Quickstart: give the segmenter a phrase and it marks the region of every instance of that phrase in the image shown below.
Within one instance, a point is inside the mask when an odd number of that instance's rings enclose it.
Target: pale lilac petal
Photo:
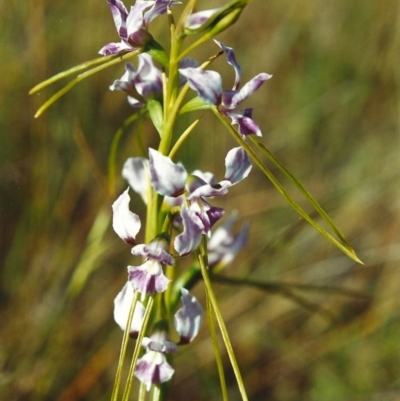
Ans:
[[[264,82],[273,76],[265,73],[260,73],[251,80],[244,85],[240,90],[233,94],[232,95],[232,91],[224,91],[222,98],[222,106],[228,109],[233,109],[237,107],[241,103],[255,92]]]
[[[189,291],[182,287],[181,291],[182,295],[181,299],[183,307],[178,310],[174,316],[174,324],[176,329],[180,336],[180,344],[186,344],[192,342],[195,337],[197,336],[202,325],[204,311],[201,305],[194,296],[189,293]]]
[[[135,371],[135,376],[143,383],[145,384],[148,392],[153,384],[159,384],[167,381],[171,379],[174,373],[174,369],[169,365],[164,354],[159,352],[153,351],[149,351],[138,360]]]
[[[148,245],[142,244],[136,246],[132,248],[132,254],[157,261],[163,264],[174,266],[174,259],[167,251],[163,249],[164,244],[160,243],[160,240],[157,239],[153,241]]]
[[[144,158],[134,157],[136,158],[128,158],[124,164],[122,171],[122,175],[128,182],[128,183],[133,190],[141,196],[145,204],[147,204],[148,198],[148,191],[150,183],[148,178],[148,160]]]
[[[151,294],[163,292],[166,290],[170,281],[163,273],[162,266],[160,262],[154,260],[148,259],[145,263],[138,267],[132,266],[128,266],[128,281],[132,284],[133,288],[137,290],[143,294]]]
[[[162,333],[155,332],[151,337],[152,338],[144,337],[142,341],[142,346],[147,348],[147,350],[155,351],[165,353],[169,353],[176,352],[177,350],[177,346],[174,342],[167,340],[166,341],[166,336]]]
[[[134,66],[130,63],[126,63],[125,68],[125,72],[121,78],[119,80],[115,80],[113,84],[110,86],[110,90],[119,90],[127,92],[128,94],[132,94],[132,90],[134,90],[134,79],[137,74],[137,72]]]
[[[138,56],[139,61],[138,66],[138,72],[135,78],[135,87],[138,93],[145,97],[145,98],[162,93],[162,74],[160,70],[154,65],[152,57],[145,53]]]
[[[214,185],[218,183],[213,173],[209,172],[203,172],[200,170],[194,170],[191,175],[194,176],[198,177],[206,183],[212,185]],[[204,183],[203,183],[200,185],[204,185]]]
[[[123,288],[117,296],[114,301],[114,319],[118,325],[122,330],[125,330],[131,306],[133,301],[134,295],[134,290],[131,284],[128,281]],[[145,311],[143,304],[137,300],[130,330],[129,331],[131,337],[135,338],[139,332],[141,328]]]
[[[247,108],[243,111],[239,110],[229,110],[221,111],[221,113],[225,115],[231,119],[231,124],[238,124],[238,131],[241,135],[245,136],[253,134],[257,136],[262,136],[261,131],[257,123],[253,120],[252,115],[252,108]]]
[[[192,58],[186,57],[179,61],[179,69],[192,68],[197,68],[198,66],[198,62]],[[187,78],[185,77],[181,74],[179,74],[179,86],[183,86],[187,81]]]
[[[205,233],[205,228],[203,222],[195,212],[189,209],[184,205],[182,205],[181,212],[182,223],[184,228],[182,233],[175,237],[174,243],[174,247],[180,256],[189,254],[195,249],[199,246],[201,239],[202,233]]]
[[[112,204],[113,214],[113,227],[118,236],[122,239],[127,243],[131,245],[136,245],[135,238],[140,229],[141,225],[140,221],[139,216],[133,213],[129,210],[129,206],[130,198],[128,192],[129,188]]]
[[[210,230],[218,220],[222,218],[225,212],[224,209],[216,207],[210,206],[208,210],[206,212],[209,224],[210,225],[206,226],[207,231],[206,232],[209,237],[211,234]],[[204,224],[204,219],[203,222]]]
[[[241,68],[237,61],[236,60],[235,53],[233,49],[214,39],[214,42],[222,49],[223,49],[226,55],[227,61],[234,69],[235,71],[235,83],[232,90],[237,91],[240,86]]]
[[[128,40],[139,31],[143,28],[144,24],[144,20],[143,13],[147,10],[152,6],[154,2],[152,1],[137,0],[134,5],[130,9],[129,15],[128,15],[126,20],[127,34],[127,40]]]
[[[242,228],[236,235],[232,235],[233,226],[237,218],[233,215],[222,225],[215,230],[207,244],[208,248],[208,258],[209,268],[213,268],[217,266],[222,267],[226,265],[232,261],[240,250],[244,248],[246,245],[248,237],[248,224],[245,224]]]
[[[234,185],[238,183],[248,176],[252,168],[251,162],[249,157],[246,151],[242,147],[238,147],[230,150],[227,155],[225,161],[226,169],[224,178]]]
[[[124,4],[119,0],[107,0],[110,6],[111,12],[113,17],[117,32],[121,38],[126,38],[126,21],[128,14],[127,10]]]
[[[99,54],[104,56],[115,55],[119,54],[123,52],[130,52],[136,49],[129,45],[124,42],[120,42],[118,43],[110,43],[104,46],[100,49]]]
[[[144,23],[146,27],[147,27],[150,22],[155,18],[160,15],[167,13],[167,10],[171,8],[172,5],[183,4],[179,1],[169,0],[156,0],[153,5],[151,9],[146,12],[144,16]]]
[[[194,90],[195,90],[200,98],[205,101],[212,104],[220,104],[221,100],[222,92],[222,82],[221,77],[216,71],[203,70],[199,68],[186,68],[184,69],[180,69],[179,71],[181,75],[187,78],[189,86]]]
[[[150,148],[149,151],[149,164],[151,183],[156,192],[162,195],[177,197],[183,194],[185,184],[187,177],[187,173],[184,167],[180,164],[173,163],[171,159],[163,155],[157,151]]]
[[[228,191],[228,187],[232,185],[231,184],[230,182],[223,181],[220,183],[216,184],[212,186],[207,184],[200,186],[195,189],[190,191],[190,195],[186,197],[188,200],[192,200],[204,197],[211,197],[223,195],[227,193]]]
[[[186,20],[185,23],[185,28],[189,30],[195,30],[199,28],[213,15],[218,11],[220,10],[220,8],[216,8],[216,9],[205,10],[191,14]]]

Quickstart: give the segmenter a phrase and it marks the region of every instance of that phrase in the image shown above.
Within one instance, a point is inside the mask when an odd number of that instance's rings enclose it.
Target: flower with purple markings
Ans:
[[[128,193],[129,189],[128,187],[121,196],[114,202],[112,206],[113,212],[113,227],[118,236],[125,242],[130,245],[135,245],[136,243],[135,238],[141,227],[141,223],[138,215],[132,213],[129,209],[130,198]]]
[[[244,224],[243,226],[237,234],[233,235],[232,232],[233,227],[236,221],[236,215],[231,215],[228,220],[214,231],[207,245],[208,253],[208,267],[214,271],[219,271],[233,260],[238,252],[246,246],[248,235],[248,224]]]
[[[146,258],[145,262],[139,266],[128,266],[128,280],[136,290],[143,294],[153,294],[163,292],[167,289],[168,283],[171,281],[163,274],[163,266],[166,265],[174,266],[174,258],[165,250],[169,243],[161,236],[160,236],[151,241],[149,245],[140,244],[132,248],[132,254]]]
[[[187,255],[197,248],[201,240],[202,233],[211,236],[211,227],[224,215],[224,210],[209,205],[205,198],[226,194],[229,187],[238,183],[248,175],[252,167],[248,156],[242,147],[237,147],[228,152],[225,161],[226,169],[224,179],[218,183],[211,173],[204,174],[200,172],[196,172],[189,177],[183,165],[172,162],[172,160],[153,149],[149,149],[149,166],[151,183],[156,192],[164,196],[177,197],[184,193],[187,203],[183,202],[181,209],[181,215],[184,231],[175,238],[174,247],[180,255]]]
[[[257,90],[264,82],[273,76],[265,73],[260,73],[248,82],[240,89],[241,67],[237,62],[233,48],[225,46],[222,42],[214,41],[225,51],[227,58],[227,62],[235,69],[235,82],[232,90],[222,90],[222,78],[217,72],[198,68],[187,68],[179,72],[187,78],[188,85],[197,92],[198,96],[205,102],[216,105],[220,113],[231,119],[231,123],[238,125],[238,132],[244,136],[254,134],[261,137],[261,131],[259,127],[252,117],[253,108],[247,108],[243,110],[238,110],[237,107]]]
[[[134,5],[130,9],[129,13],[121,0],[107,0],[110,6],[111,11],[118,34],[121,40],[119,43],[110,43],[104,46],[98,53],[105,56],[111,55],[115,55],[134,51],[144,46],[152,37],[148,31],[148,27],[151,21],[158,16],[165,14],[170,7],[175,4],[180,4],[180,1],[166,0],[157,0],[153,1],[143,0],[137,0]]]
[[[135,376],[143,383],[145,384],[148,392],[153,384],[160,384],[171,379],[174,373],[174,369],[169,364],[166,359],[165,354],[177,351],[177,344],[167,339],[166,331],[156,331],[150,338],[145,337],[142,342],[142,346],[146,348],[146,353],[138,360],[135,372]],[[181,292],[182,296],[181,299],[183,306],[178,310],[174,316],[174,325],[176,330],[180,336],[180,341],[178,345],[182,345],[190,343],[198,334],[202,324],[204,310],[196,298],[190,294],[188,290],[182,287]]]
[[[122,90],[128,94],[128,101],[131,106],[139,108],[144,106],[146,99],[153,97],[160,98],[162,97],[162,72],[154,65],[152,57],[145,53],[138,56],[138,70],[130,63],[125,64],[125,72],[121,79],[115,81],[110,87],[111,90]]]

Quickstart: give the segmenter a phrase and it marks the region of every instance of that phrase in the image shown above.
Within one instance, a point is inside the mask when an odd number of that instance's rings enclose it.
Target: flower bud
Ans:
[[[236,22],[245,5],[251,0],[235,0],[224,7],[208,10],[198,12],[190,15],[185,23],[184,32],[185,35],[192,35],[205,32],[209,32],[210,36],[214,36],[223,31]]]

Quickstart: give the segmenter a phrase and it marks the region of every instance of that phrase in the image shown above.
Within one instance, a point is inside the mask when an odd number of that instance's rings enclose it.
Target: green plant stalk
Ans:
[[[133,355],[131,363],[129,370],[127,383],[126,383],[122,399],[122,401],[128,401],[130,395],[134,374],[135,369],[139,355],[142,342],[149,320],[151,312],[153,305],[153,297],[149,297],[145,313],[143,320],[142,327],[137,338]]]
[[[126,128],[144,114],[147,110],[143,109],[129,117],[129,118],[125,120],[123,124],[118,130],[114,136],[112,141],[108,159],[108,185],[110,194],[115,195],[116,167],[116,162],[117,154],[121,138]]]
[[[207,290],[206,291],[206,298],[207,312],[209,324],[209,328],[211,336],[214,352],[215,357],[217,365],[217,368],[219,376],[221,389],[222,393],[222,397],[223,401],[228,401],[228,396],[225,377],[223,365],[219,348],[218,341],[215,328],[215,324],[213,316],[213,311],[212,307]]]
[[[112,55],[104,57],[104,56],[88,61],[76,66],[72,67],[72,68],[57,74],[33,87],[29,92],[30,96],[31,95],[52,84],[62,79],[80,72],[85,70],[94,65],[99,64],[103,64],[116,57],[117,56]]]
[[[319,214],[325,220],[340,239],[345,246],[351,249],[350,245],[344,236],[337,227],[329,216],[314,198],[303,186],[282,164],[268,149],[253,136],[251,134],[250,140],[255,144],[257,148],[269,158],[296,186],[305,197],[312,205]]]
[[[135,291],[132,303],[130,309],[126,326],[123,337],[118,365],[113,389],[111,399],[111,401],[117,401],[119,389],[122,373],[123,364],[125,357],[129,338],[129,334],[134,314],[134,312],[138,298],[139,294],[137,291]]]
[[[277,190],[296,211],[304,219],[320,233],[350,258],[358,263],[363,264],[363,263],[357,256],[352,248],[349,249],[333,237],[309,216],[289,195],[284,189],[279,182],[271,172],[258,157],[250,146],[243,139],[239,133],[234,129],[225,116],[221,115],[218,111],[215,106],[211,107],[211,108],[220,121],[222,122],[236,140],[246,151],[251,159],[271,182]]]
[[[60,90],[57,92],[39,108],[34,117],[37,118],[48,108],[56,101],[60,98],[70,90],[77,84],[92,75],[115,64],[121,63],[123,61],[127,59],[137,55],[142,51],[138,50],[113,59],[101,65],[83,73],[78,75],[75,79],[70,82]]]
[[[197,250],[197,255],[206,289],[209,297],[210,302],[218,323],[227,352],[232,366],[243,401],[248,401],[248,399],[242,378],[231,343],[229,337],[224,321],[220,312],[216,298],[214,293],[212,287],[208,272],[208,269],[205,263],[204,258],[202,254],[205,254],[205,249],[204,244],[200,244],[200,250]]]
[[[140,383],[138,397],[138,401],[145,401],[146,395],[146,385],[144,383]]]

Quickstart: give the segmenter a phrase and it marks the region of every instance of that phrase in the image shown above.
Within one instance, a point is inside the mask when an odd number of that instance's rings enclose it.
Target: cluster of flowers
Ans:
[[[219,182],[212,173],[197,170],[189,174],[183,165],[175,162],[155,149],[149,149],[148,159],[136,157],[127,159],[122,174],[134,191],[140,195],[145,203],[149,203],[149,194],[153,191],[162,197],[165,208],[180,211],[174,214],[171,222],[178,231],[172,242],[169,234],[162,232],[148,244],[136,244],[136,238],[141,226],[139,216],[129,210],[129,188],[113,203],[113,228],[120,238],[132,247],[132,254],[144,258],[144,263],[138,266],[128,266],[128,281],[115,299],[114,318],[121,329],[125,330],[135,290],[143,297],[165,292],[171,280],[164,273],[165,266],[174,266],[176,259],[191,254],[199,247],[203,235],[208,236],[208,267],[213,268],[228,264],[246,243],[248,230],[245,225],[236,236],[231,233],[236,217],[231,218],[212,233],[211,229],[224,214],[224,210],[208,203],[209,198],[226,194],[229,188],[247,177],[252,168],[248,155],[240,146],[229,151],[225,159],[225,176]],[[215,40],[227,57],[227,62],[234,68],[235,82],[231,90],[222,90],[222,78],[217,72],[201,68],[195,60],[183,57],[179,65],[179,85],[188,84],[205,104],[214,105],[220,113],[230,119],[231,123],[238,126],[238,132],[244,137],[251,134],[261,135],[260,129],[252,117],[252,108],[238,110],[238,106],[261,86],[271,76],[265,73],[258,74],[241,88],[241,68],[236,59],[234,50]],[[144,337],[142,345],[147,351],[138,361],[134,375],[148,387],[167,381],[172,377],[174,370],[167,362],[165,354],[176,351],[178,345],[189,343],[196,337],[201,327],[203,310],[199,302],[183,287],[181,293],[182,307],[174,314],[174,326],[180,337],[178,344],[168,340],[166,331],[157,329],[151,337]],[[168,0],[137,0],[129,12],[120,0],[108,0],[121,42],[106,44],[99,52],[103,55],[119,55],[139,49],[152,39],[147,27],[153,19],[167,12],[170,7],[181,2]],[[146,107],[150,100],[163,101],[162,71],[157,68],[150,54],[143,53],[138,55],[138,68],[129,63],[125,64],[125,74],[111,85],[110,90],[121,90],[127,93],[129,103],[135,108]],[[187,31],[200,29],[219,10],[215,9],[194,13],[187,18],[185,25]],[[145,309],[142,303],[138,301],[135,308],[132,324],[129,330],[131,337],[136,337],[141,328]]]

